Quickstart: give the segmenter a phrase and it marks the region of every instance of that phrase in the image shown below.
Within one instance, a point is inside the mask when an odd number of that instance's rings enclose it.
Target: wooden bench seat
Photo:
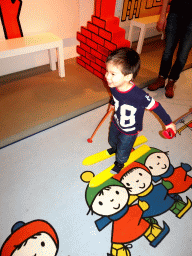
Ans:
[[[63,43],[62,39],[55,35],[51,33],[43,33],[36,35],[32,36],[20,37],[21,38],[8,39],[0,41],[0,59],[12,57],[44,50],[48,50],[50,62],[50,66],[51,70],[56,70],[56,63],[54,59],[55,49],[57,50],[58,68],[60,78],[65,76],[64,57]]]

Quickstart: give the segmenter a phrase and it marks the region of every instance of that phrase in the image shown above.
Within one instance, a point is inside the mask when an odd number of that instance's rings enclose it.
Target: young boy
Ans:
[[[110,171],[113,173],[119,173],[124,166],[124,164],[128,159],[137,136],[142,129],[142,125],[144,112],[145,109],[152,110],[159,116],[165,125],[167,129],[171,127],[176,134],[176,127],[169,116],[163,108],[160,103],[157,102],[140,88],[136,87],[132,80],[136,78],[140,67],[140,57],[135,51],[129,48],[123,47],[112,52],[108,57],[106,61],[106,79],[111,91],[113,98],[110,103],[109,110],[114,107],[115,111],[109,133],[109,143],[111,147],[107,152],[110,154],[116,153],[116,159],[114,168]]]

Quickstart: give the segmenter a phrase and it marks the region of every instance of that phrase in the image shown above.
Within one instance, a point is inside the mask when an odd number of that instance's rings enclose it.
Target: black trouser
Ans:
[[[179,15],[175,13],[169,13],[168,15],[166,28],[165,33],[166,31],[166,44],[164,52],[162,57],[159,75],[163,76],[165,79],[168,78],[174,80],[178,80],[187,60],[189,52],[192,46],[192,16],[190,17],[185,17],[181,15]],[[179,41],[179,45],[176,60],[172,67],[172,61],[174,52],[178,43]]]

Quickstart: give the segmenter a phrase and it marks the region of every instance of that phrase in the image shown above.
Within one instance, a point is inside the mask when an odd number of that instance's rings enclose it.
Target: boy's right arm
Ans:
[[[108,112],[109,111],[110,111],[114,109],[114,105],[109,104]]]
[[[113,98],[111,98],[111,101],[110,99],[109,104],[108,111],[113,110],[115,106],[114,107],[115,103]]]

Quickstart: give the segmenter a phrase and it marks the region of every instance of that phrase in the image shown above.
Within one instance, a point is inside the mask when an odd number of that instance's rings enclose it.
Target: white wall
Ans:
[[[79,22],[80,26],[86,26],[88,21],[91,21],[91,17],[94,13],[94,4],[95,0],[79,0]]]
[[[56,0],[52,1],[48,0],[22,0],[22,6],[20,16],[20,21],[24,37],[27,36],[44,32],[51,32],[62,38],[64,43],[64,48],[65,58],[73,58],[76,54],[76,33],[80,27],[80,17],[79,0]],[[50,63],[49,62],[47,51],[36,53],[0,60],[0,75],[4,75],[26,69]],[[3,27],[0,21],[0,40],[5,40],[4,36]]]
[[[63,39],[65,59],[73,58],[78,55],[76,52],[76,45],[80,43],[76,39],[76,34],[80,29],[81,26],[86,26],[88,21],[91,21],[91,17],[94,12],[94,0],[56,0],[52,1],[48,0],[23,0],[20,16],[20,22],[24,36],[27,36],[44,32],[52,32]],[[45,52],[34,53],[26,55],[0,60],[0,76],[43,65],[47,64],[49,63],[48,52],[44,51]],[[115,15],[121,18],[121,11],[124,0],[116,0],[116,8]],[[127,39],[129,28],[129,20],[124,22],[120,22],[120,26],[126,30],[126,37]],[[146,37],[152,36],[159,33],[154,29],[146,32]],[[4,40],[4,34],[1,22],[0,23],[0,40]],[[138,39],[139,30],[135,30],[134,41]]]

